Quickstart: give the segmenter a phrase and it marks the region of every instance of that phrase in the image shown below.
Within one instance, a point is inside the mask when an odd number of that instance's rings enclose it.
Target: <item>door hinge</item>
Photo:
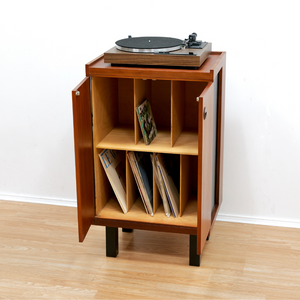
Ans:
[[[207,115],[207,109],[208,108],[204,107],[204,121],[206,119]]]

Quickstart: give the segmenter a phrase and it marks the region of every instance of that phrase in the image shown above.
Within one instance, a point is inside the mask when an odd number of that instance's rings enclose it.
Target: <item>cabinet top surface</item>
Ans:
[[[195,69],[170,68],[156,67],[127,66],[110,66],[112,65],[104,62],[104,56],[103,54],[87,64],[86,65],[86,76],[108,77],[123,78],[151,79],[172,80],[195,81],[213,81],[215,77],[223,66],[225,66],[226,52],[212,52],[201,66],[202,67]]]

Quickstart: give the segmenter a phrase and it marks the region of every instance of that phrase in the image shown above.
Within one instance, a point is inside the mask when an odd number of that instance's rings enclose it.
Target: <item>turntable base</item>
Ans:
[[[181,49],[176,51],[170,52],[165,52],[152,53],[148,52],[140,53],[120,51],[115,46],[111,49],[104,53],[104,62],[114,64],[138,65],[155,66],[162,66],[185,67],[191,67],[196,68],[200,67],[209,55],[211,53],[212,45],[211,43],[207,43],[207,45],[202,49]]]

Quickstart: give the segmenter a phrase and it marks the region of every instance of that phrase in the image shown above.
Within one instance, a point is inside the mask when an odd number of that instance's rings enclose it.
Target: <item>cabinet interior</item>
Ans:
[[[92,89],[93,138],[94,148],[95,182],[95,210],[96,216],[134,221],[141,221],[193,226],[197,226],[197,191],[198,169],[198,104],[197,100],[208,83],[202,82],[163,80],[152,80],[117,78],[91,77]],[[154,179],[153,182],[153,200],[154,218],[146,214],[139,193],[127,156],[127,151],[141,151],[153,153],[164,153],[168,155],[177,155],[180,161],[179,173],[180,177],[179,191],[180,195],[180,213],[178,218],[171,217],[167,218],[164,213],[162,201]],[[126,167],[126,189],[128,214],[123,214],[104,170],[97,155],[104,149],[114,149],[119,151]],[[157,136],[147,147],[144,142],[135,110],[145,99],[149,100],[158,132]],[[154,175],[152,171],[153,180]]]

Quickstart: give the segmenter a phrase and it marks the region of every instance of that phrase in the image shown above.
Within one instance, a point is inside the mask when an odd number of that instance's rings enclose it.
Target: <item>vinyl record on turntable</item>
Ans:
[[[166,37],[131,37],[116,41],[116,48],[119,50],[128,52],[143,53],[169,52],[170,52],[182,49],[182,40],[174,38]]]

